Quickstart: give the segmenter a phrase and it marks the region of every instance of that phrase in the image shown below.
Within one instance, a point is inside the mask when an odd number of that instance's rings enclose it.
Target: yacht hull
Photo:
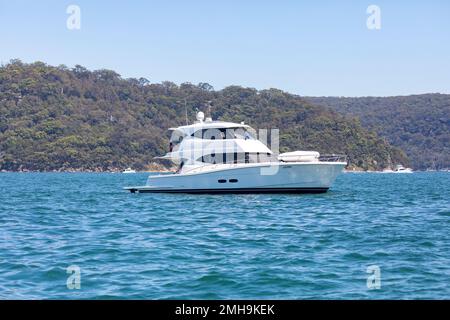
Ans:
[[[132,193],[175,193],[198,194],[244,194],[267,193],[271,194],[280,193],[290,194],[307,193],[324,193],[328,191],[328,188],[235,188],[213,189],[175,189],[169,190],[153,189],[142,187],[138,187],[134,188],[127,188]]]
[[[347,163],[343,162],[311,162],[309,163],[283,163],[261,164],[250,164],[225,168],[214,168],[198,172],[167,175],[150,176],[145,186],[124,188],[133,193],[244,193],[324,193],[329,189],[336,178],[342,171]]]

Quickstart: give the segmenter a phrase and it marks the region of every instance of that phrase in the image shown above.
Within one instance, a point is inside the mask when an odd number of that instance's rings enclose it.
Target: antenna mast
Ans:
[[[186,98],[184,98],[185,113],[186,126],[187,124],[188,126],[188,118],[187,109],[187,105]]]
[[[208,114],[210,118],[212,118],[211,109],[211,107],[212,101],[208,101],[207,104],[208,102]]]

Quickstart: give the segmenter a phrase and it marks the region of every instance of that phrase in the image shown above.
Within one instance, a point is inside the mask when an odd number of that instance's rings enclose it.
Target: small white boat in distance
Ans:
[[[168,129],[172,131],[170,142],[170,152],[159,159],[168,159],[180,166],[175,174],[149,176],[146,185],[124,188],[133,193],[152,193],[156,192],[173,193],[321,193],[326,192],[347,164],[345,156],[337,155],[322,156],[316,151],[299,151],[283,153],[276,157],[266,145],[255,137],[255,131],[247,125],[229,122],[214,121],[210,118],[204,119],[204,113],[200,111],[197,115],[197,120],[194,124]]]
[[[121,173],[129,174],[132,173],[136,173],[136,171],[132,169],[130,167],[126,169]]]
[[[413,170],[410,168],[406,168],[402,165],[397,165],[394,170],[395,173],[413,173]]]

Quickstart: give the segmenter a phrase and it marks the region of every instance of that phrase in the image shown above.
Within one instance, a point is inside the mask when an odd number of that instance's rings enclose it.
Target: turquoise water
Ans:
[[[342,174],[328,193],[316,195],[214,195],[130,194],[120,190],[123,186],[144,184],[148,174],[0,173],[0,298],[37,299],[119,298],[172,299],[354,299],[413,299],[450,298],[450,173],[379,174]],[[368,290],[366,268],[373,265],[380,267],[381,288]],[[68,276],[66,269],[73,264],[81,269],[80,289],[68,289],[66,283]]]

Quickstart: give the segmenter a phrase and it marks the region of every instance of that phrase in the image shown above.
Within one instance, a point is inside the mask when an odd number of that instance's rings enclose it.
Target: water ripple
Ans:
[[[450,175],[446,173],[417,173],[410,175],[380,174],[345,174],[339,177],[334,188],[322,195],[215,195],[129,194],[122,191],[121,186],[145,183],[146,175],[96,174],[36,174],[0,173],[0,298],[35,299],[220,299],[421,299],[450,298],[450,204]],[[372,291],[367,288],[367,268],[371,265],[380,266],[382,289]],[[79,266],[81,271],[81,289],[67,289],[67,266]]]

